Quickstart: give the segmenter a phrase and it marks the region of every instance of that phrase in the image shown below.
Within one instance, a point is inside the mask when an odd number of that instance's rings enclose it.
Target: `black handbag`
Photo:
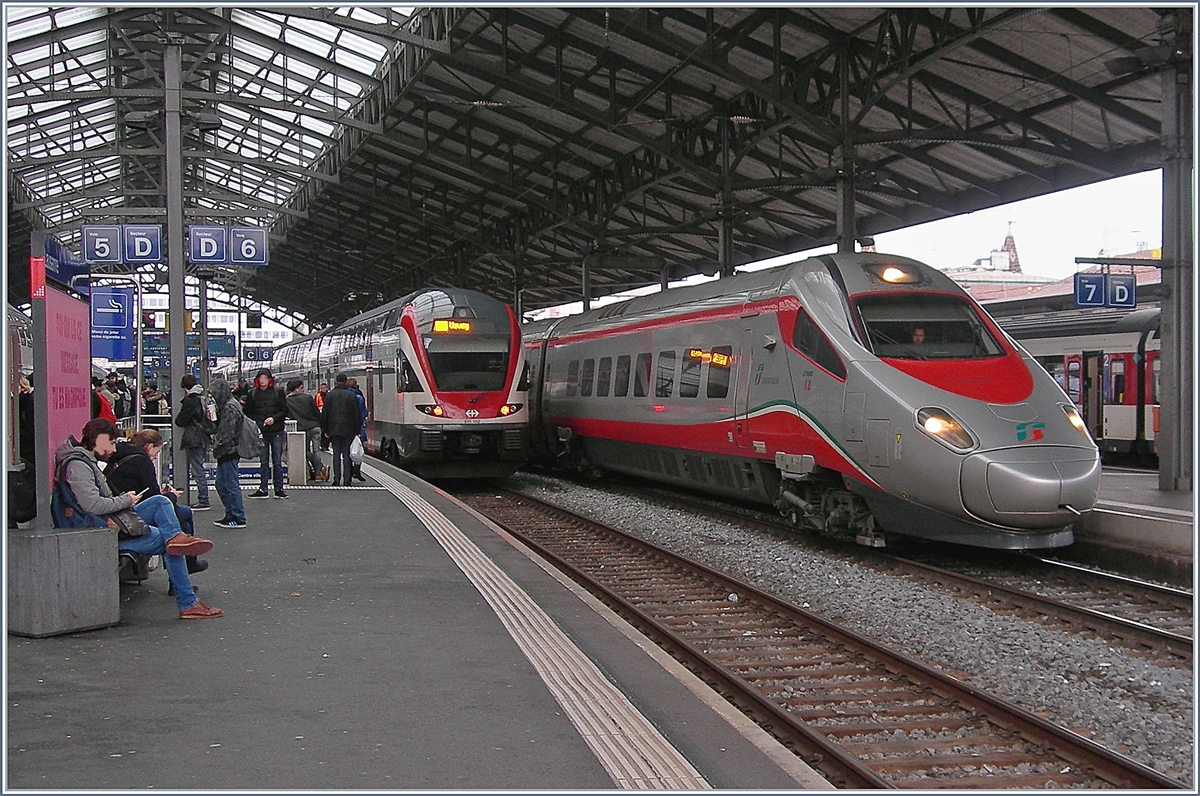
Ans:
[[[124,509],[109,515],[105,518],[118,530],[118,539],[128,539],[142,536],[148,533],[149,528],[145,521],[132,509]]]

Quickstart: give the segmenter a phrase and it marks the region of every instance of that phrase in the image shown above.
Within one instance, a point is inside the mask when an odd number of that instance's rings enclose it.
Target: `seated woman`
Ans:
[[[165,567],[177,604],[180,619],[189,620],[221,617],[224,613],[219,609],[209,607],[197,598],[187,573],[184,556],[204,554],[213,548],[212,542],[183,533],[170,500],[158,494],[139,500],[139,493],[131,492],[114,495],[98,466],[98,460],[108,460],[115,452],[119,432],[115,424],[103,418],[90,420],[83,428],[81,444],[69,437],[56,452],[55,459],[57,479],[68,489],[75,505],[101,528],[107,516],[131,507],[150,527],[146,534],[117,541],[118,548],[136,553],[165,556]]]
[[[183,533],[192,534],[194,529],[192,509],[178,501],[179,493],[168,484],[159,485],[154,465],[154,461],[162,450],[164,441],[160,433],[153,429],[143,429],[136,432],[128,442],[117,441],[115,453],[106,461],[105,477],[114,493],[129,492],[139,493],[148,488],[147,496],[163,494],[172,504]],[[192,557],[187,558],[187,571],[191,575],[208,569],[208,562]]]

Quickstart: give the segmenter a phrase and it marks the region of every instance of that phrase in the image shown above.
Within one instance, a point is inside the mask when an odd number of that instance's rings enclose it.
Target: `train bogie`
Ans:
[[[1053,547],[1071,542],[1070,525],[1094,505],[1099,473],[1096,449],[1063,392],[946,276],[914,261],[881,255],[837,255],[641,299],[532,329],[525,343],[538,362],[533,418],[537,449],[545,459],[629,473],[773,504],[802,525],[848,534],[868,544],[879,544],[886,532],[1004,548]]]

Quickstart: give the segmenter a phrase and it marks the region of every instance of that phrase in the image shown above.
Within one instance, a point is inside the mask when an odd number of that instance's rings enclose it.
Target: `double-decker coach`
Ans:
[[[337,327],[297,339],[274,350],[274,370],[278,384],[296,377],[314,391],[320,383],[331,384],[338,371],[356,378],[367,402],[367,451],[426,478],[504,477],[519,468],[528,458],[527,382],[519,326],[509,306],[478,291],[429,287],[351,318]]]

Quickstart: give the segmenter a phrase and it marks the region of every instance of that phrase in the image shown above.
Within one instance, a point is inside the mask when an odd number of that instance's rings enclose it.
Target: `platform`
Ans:
[[[428,485],[373,460],[362,468],[372,480],[358,487],[289,487],[290,499],[246,500],[247,529],[214,529],[221,508],[197,515],[197,532],[216,541],[209,570],[193,577],[201,599],[226,611],[221,619],[180,622],[161,568],[140,586],[122,585],[119,626],[45,639],[7,638],[7,789],[467,789],[830,789],[825,781],[612,613],[537,562],[499,531]]]
[[[1075,526],[1075,551],[1098,563],[1110,565],[1140,575],[1185,585],[1192,584],[1195,540],[1194,492],[1165,492],[1158,489],[1158,472],[1106,468],[1102,473],[1099,497],[1095,509]]]

